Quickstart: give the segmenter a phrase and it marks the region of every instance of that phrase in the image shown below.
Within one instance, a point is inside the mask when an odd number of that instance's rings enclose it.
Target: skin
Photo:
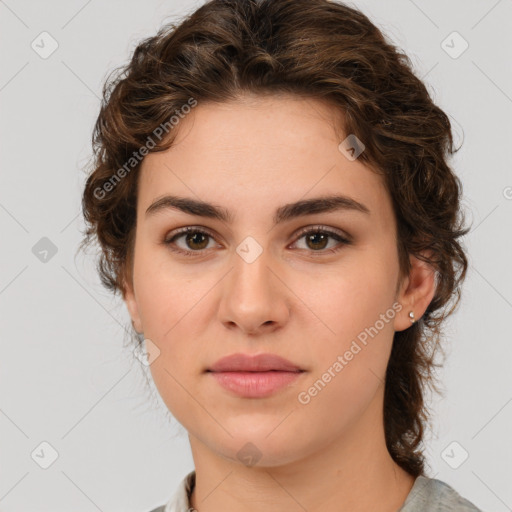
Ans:
[[[196,485],[190,504],[200,512],[221,511],[395,511],[402,505],[415,480],[393,461],[385,445],[383,422],[384,376],[395,332],[410,328],[409,310],[419,319],[432,299],[435,291],[434,271],[418,259],[411,257],[412,271],[400,284],[395,220],[390,197],[381,179],[358,159],[350,161],[337,149],[341,140],[332,108],[317,100],[282,95],[266,97],[244,96],[225,104],[199,104],[179,123],[176,143],[166,152],[148,154],[141,163],[133,273],[125,285],[124,298],[135,328],[161,351],[150,367],[157,389],[174,417],[187,429],[196,471]],[[204,370],[220,358],[236,352],[279,354],[306,370],[293,384],[266,398],[241,398],[226,391]],[[283,204],[334,193],[347,195],[369,207],[369,216],[356,211],[317,213],[272,226],[273,212]],[[308,404],[299,403],[297,394],[311,387],[350,346],[354,339],[397,302],[403,307]],[[144,214],[149,205],[164,194],[202,199],[232,211],[234,222],[226,223],[170,209],[148,217]],[[295,235],[299,229],[320,225],[352,235],[353,243],[346,246],[329,237],[328,248]],[[175,247],[200,253],[191,257],[173,252],[161,242],[179,227],[204,227],[214,235],[188,244],[185,234],[175,241]],[[261,245],[262,254],[249,264],[235,250],[248,235]],[[247,442],[253,443],[261,456],[255,466],[245,465],[236,455]]]

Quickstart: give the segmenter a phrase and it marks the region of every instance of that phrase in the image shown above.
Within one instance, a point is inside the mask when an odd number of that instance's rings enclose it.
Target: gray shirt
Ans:
[[[423,476],[418,476],[415,481],[404,503],[397,512],[483,512],[469,501],[461,496],[448,484],[440,480]],[[195,512],[190,503],[190,496],[195,484],[195,471],[191,471],[184,478],[179,485],[174,494],[168,503],[154,509],[149,512]]]

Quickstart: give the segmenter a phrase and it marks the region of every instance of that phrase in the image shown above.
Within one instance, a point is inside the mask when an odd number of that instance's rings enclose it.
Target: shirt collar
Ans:
[[[190,500],[195,484],[195,469],[185,476],[180,483],[170,501],[165,506],[164,512],[188,512],[193,509]]]

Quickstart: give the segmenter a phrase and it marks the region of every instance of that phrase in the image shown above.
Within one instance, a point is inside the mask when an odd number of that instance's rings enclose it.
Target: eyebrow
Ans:
[[[370,211],[368,207],[352,198],[342,195],[330,195],[298,201],[281,206],[276,211],[273,219],[274,225],[304,216],[320,213],[325,213],[343,210],[348,211],[357,211],[369,215]],[[145,213],[146,217],[152,216],[158,212],[170,209],[180,211],[189,214],[218,220],[228,223],[232,223],[234,218],[233,214],[228,210],[222,207],[196,199],[181,197],[170,195],[166,195],[154,201],[147,209]]]

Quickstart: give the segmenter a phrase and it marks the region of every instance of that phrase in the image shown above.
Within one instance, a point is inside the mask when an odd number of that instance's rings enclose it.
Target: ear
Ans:
[[[132,322],[134,328],[139,334],[143,332],[143,328],[138,309],[137,301],[135,295],[133,283],[128,283],[125,279],[123,286],[123,299],[126,305],[130,315]]]
[[[410,256],[411,268],[409,274],[404,280],[398,293],[397,300],[403,307],[395,317],[394,325],[395,331],[401,331],[406,329],[412,325],[409,315],[410,310],[414,313],[415,320],[418,321],[424,313],[434,296],[436,290],[435,275],[435,269],[423,261],[412,255]]]

